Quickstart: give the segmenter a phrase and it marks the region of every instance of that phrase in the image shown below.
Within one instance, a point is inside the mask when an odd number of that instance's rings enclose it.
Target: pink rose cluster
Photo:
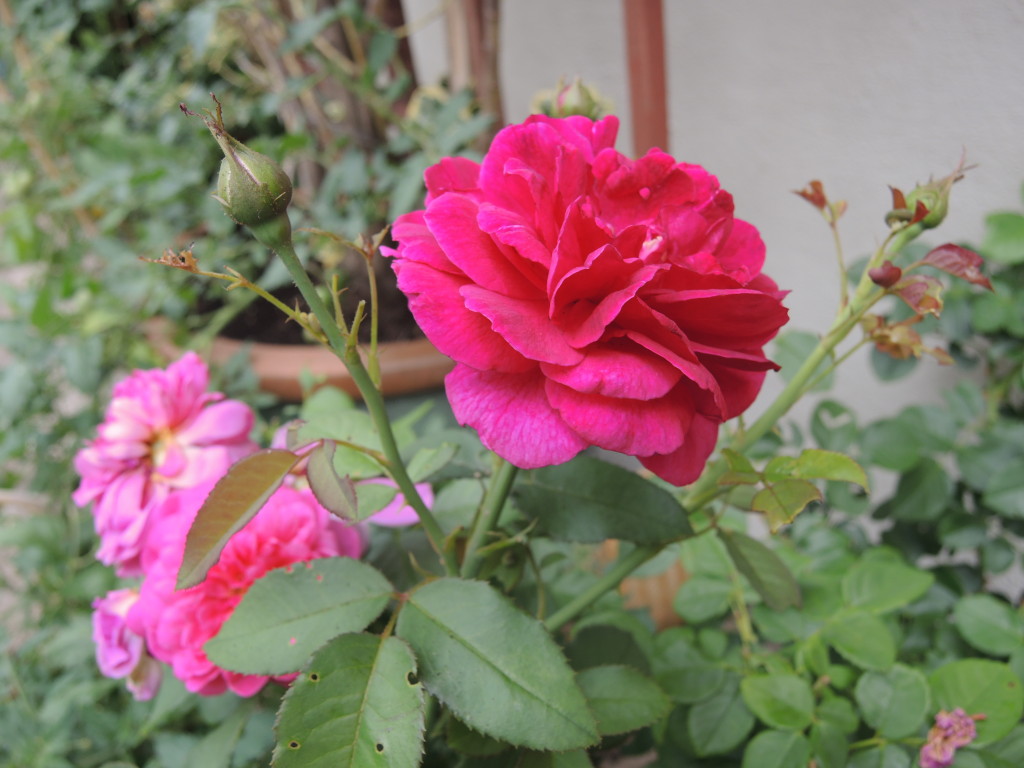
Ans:
[[[754,226],[733,217],[733,199],[702,167],[678,162],[657,148],[635,161],[614,150],[618,119],[534,117],[501,130],[481,163],[451,157],[426,170],[426,208],[401,216],[394,225],[394,269],[420,326],[435,345],[458,363],[446,379],[446,392],[459,422],[475,428],[486,446],[519,467],[532,468],[565,462],[590,445],[635,456],[653,473],[679,486],[698,477],[716,442],[719,424],[743,412],[753,402],[768,370],[777,368],[762,352],[788,318],[780,289],[761,272],[765,248]]]
[[[249,406],[209,390],[209,372],[199,357],[190,352],[166,369],[135,371],[115,387],[113,397],[96,437],[75,458],[81,482],[73,497],[80,506],[92,503],[95,526],[100,540],[97,558],[137,584],[112,591],[94,602],[93,627],[99,668],[106,677],[123,678],[137,699],[150,699],[158,689],[165,664],[192,692],[213,696],[229,690],[244,696],[256,694],[271,678],[237,673],[215,666],[205,655],[202,644],[214,637],[253,583],[271,569],[326,557],[360,557],[365,547],[364,531],[328,514],[301,480],[282,486],[251,521],[231,539],[204,581],[192,589],[174,590],[189,527],[216,481],[238,460],[259,449],[249,438],[255,418]],[[408,524],[417,520],[399,495],[381,524]]]

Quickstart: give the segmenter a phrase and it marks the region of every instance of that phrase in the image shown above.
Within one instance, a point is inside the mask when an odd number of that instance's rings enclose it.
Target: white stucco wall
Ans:
[[[841,3],[818,0],[665,0],[671,146],[676,158],[705,165],[735,197],[738,215],[758,226],[768,246],[767,272],[789,290],[793,328],[822,329],[833,317],[838,287],[830,234],[813,209],[791,193],[813,178],[821,179],[832,197],[850,202],[842,227],[848,258],[867,253],[886,235],[882,218],[890,202],[887,184],[909,189],[917,182],[948,174],[966,150],[968,161],[978,165],[955,189],[951,215],[930,242],[977,241],[983,232],[983,216],[995,208],[1019,208],[1024,169],[1024,2],[1020,0],[861,0]],[[619,148],[628,153],[631,145],[623,26],[620,0],[505,0],[502,9],[502,76],[507,120],[522,120],[535,91],[551,87],[560,76],[580,76],[613,99],[624,124]],[[928,361],[900,385],[881,385],[871,376],[863,357],[854,359],[842,373],[838,396],[879,414],[895,410],[900,402],[929,398],[949,374]],[[412,41],[425,81],[443,71],[444,25],[439,21],[425,26]],[[436,7],[436,0],[405,0],[412,20]]]

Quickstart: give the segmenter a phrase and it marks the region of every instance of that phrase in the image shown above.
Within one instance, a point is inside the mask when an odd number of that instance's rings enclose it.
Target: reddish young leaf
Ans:
[[[891,189],[893,203],[892,208],[895,210],[907,209],[907,205],[905,197],[900,189],[890,186],[890,191]]]
[[[912,225],[926,218],[930,212],[929,210],[923,202],[919,200],[916,203],[913,215],[909,222]]]
[[[983,260],[977,253],[951,243],[947,243],[934,249],[924,257],[923,262],[976,285],[979,285],[991,291],[993,290],[990,280],[980,270]]]
[[[185,550],[177,581],[177,589],[193,587],[204,579],[208,571],[217,561],[221,552],[231,537],[255,516],[301,458],[288,451],[267,449],[238,461],[213,488],[194,520],[187,536]]]
[[[930,313],[936,316],[940,314],[943,306],[942,297],[942,283],[936,278],[923,275],[912,275],[894,286],[894,291],[919,315]]]

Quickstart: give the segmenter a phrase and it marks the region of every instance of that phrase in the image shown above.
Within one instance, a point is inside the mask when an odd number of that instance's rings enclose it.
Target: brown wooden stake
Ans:
[[[638,158],[654,146],[669,152],[664,27],[663,0],[623,0],[622,5],[625,22],[634,153]]]

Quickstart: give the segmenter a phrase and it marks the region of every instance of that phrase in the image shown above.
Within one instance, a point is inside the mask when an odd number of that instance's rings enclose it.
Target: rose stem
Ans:
[[[518,467],[502,459],[500,464],[492,475],[486,494],[474,519],[472,530],[466,546],[460,575],[464,578],[473,578],[477,575],[480,565],[478,550],[486,536],[496,525],[510,490],[514,482]]]
[[[327,307],[320,298],[294,250],[291,241],[279,243],[276,251],[309,307],[317,318],[332,349],[345,366],[361,393],[379,434],[383,451],[388,459],[390,473],[406,500],[417,512],[426,534],[432,546],[441,558],[447,575],[454,575],[459,571],[453,552],[443,547],[444,534],[436,520],[423,501],[409,476],[397,446],[381,393],[374,385],[360,358],[356,344],[349,345]]]

